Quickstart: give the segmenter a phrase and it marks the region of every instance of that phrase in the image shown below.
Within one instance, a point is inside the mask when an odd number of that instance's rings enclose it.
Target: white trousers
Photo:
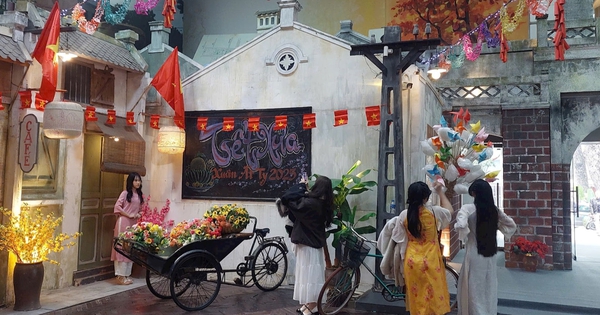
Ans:
[[[129,276],[131,275],[133,262],[126,262],[114,261],[114,265],[115,273],[116,276]]]

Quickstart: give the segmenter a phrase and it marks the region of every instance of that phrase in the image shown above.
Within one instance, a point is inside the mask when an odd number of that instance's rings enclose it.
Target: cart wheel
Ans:
[[[287,273],[287,265],[288,267],[287,257],[284,250],[280,245],[273,243],[263,244],[257,251],[251,263],[252,278],[256,286],[263,291],[270,291],[275,289],[281,285]]]
[[[182,257],[173,267],[171,272],[170,291],[174,301],[179,307],[187,311],[194,311],[203,309],[210,305],[216,298],[221,286],[221,277],[222,269],[220,264],[213,255],[207,252],[198,252]]]
[[[147,268],[146,277],[146,282],[149,289],[153,295],[162,299],[171,299],[170,284],[170,279],[167,277],[149,270]],[[189,283],[181,283],[181,285],[177,285],[176,291],[179,292],[176,294],[181,295],[189,287]]]

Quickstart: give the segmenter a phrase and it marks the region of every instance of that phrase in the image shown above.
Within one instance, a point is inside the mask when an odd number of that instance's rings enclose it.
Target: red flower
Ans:
[[[530,241],[523,237],[518,237],[515,241],[511,248],[513,252],[517,254],[530,255],[539,255],[542,259],[548,253],[549,249],[548,245],[538,240]]]

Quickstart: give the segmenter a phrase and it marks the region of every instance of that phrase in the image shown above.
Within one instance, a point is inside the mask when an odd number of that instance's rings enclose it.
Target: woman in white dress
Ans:
[[[469,189],[469,195],[474,197],[474,203],[465,205],[458,211],[455,227],[459,235],[459,239],[465,244],[466,250],[465,258],[461,268],[458,283],[458,315],[478,315],[497,314],[497,293],[498,289],[497,272],[497,261],[496,257],[497,249],[496,231],[500,230],[505,236],[510,237],[516,231],[516,225],[514,221],[495,206],[491,186],[486,181],[479,179],[472,183]]]

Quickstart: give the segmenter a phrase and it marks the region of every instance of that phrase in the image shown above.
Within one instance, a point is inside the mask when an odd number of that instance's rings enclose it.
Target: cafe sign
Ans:
[[[37,162],[38,145],[39,125],[36,116],[32,114],[27,114],[24,118],[20,125],[19,148],[19,155],[18,162],[22,171],[26,173],[31,171]]]

